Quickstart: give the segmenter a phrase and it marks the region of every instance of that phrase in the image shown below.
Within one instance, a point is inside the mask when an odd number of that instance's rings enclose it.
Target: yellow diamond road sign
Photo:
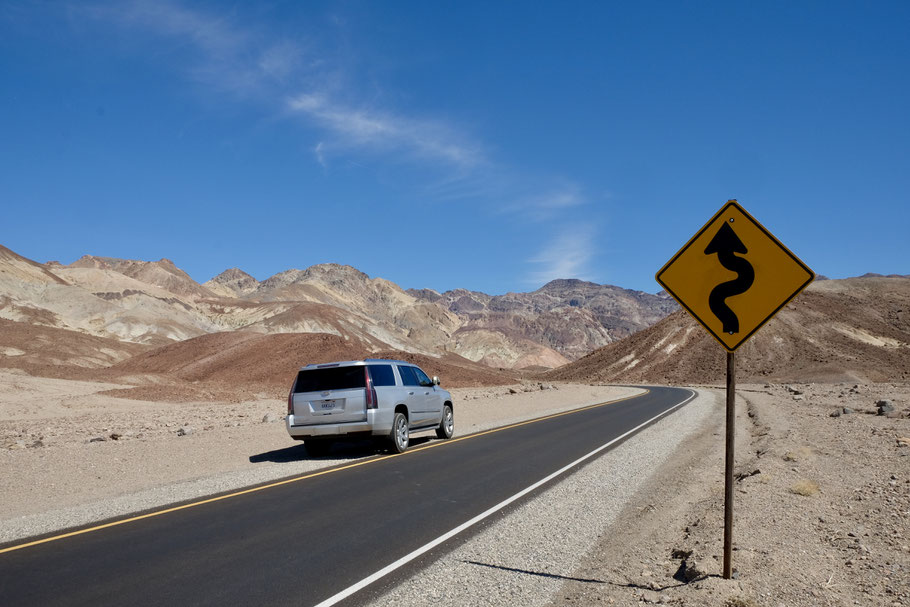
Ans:
[[[657,281],[729,351],[733,352],[814,279],[814,273],[735,201],[731,200],[656,274]]]

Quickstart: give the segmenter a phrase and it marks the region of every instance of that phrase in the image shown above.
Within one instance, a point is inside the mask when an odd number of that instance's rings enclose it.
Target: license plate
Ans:
[[[320,403],[320,409],[324,411],[329,411],[335,408],[336,400],[327,400]]]

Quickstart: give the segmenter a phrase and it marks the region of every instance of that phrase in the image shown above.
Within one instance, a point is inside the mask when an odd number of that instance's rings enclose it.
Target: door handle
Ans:
[[[414,392],[413,391],[409,391],[408,394],[410,395],[414,395]]]

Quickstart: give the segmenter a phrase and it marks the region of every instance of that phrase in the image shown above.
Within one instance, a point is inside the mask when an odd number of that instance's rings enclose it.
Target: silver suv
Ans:
[[[438,377],[429,378],[419,367],[405,361],[378,359],[307,365],[299,370],[289,394],[286,424],[288,432],[294,440],[303,440],[308,453],[313,456],[326,455],[335,439],[358,436],[388,438],[394,452],[401,453],[409,447],[409,432],[436,428],[438,438],[450,439],[454,432],[454,418],[451,394],[440,388]]]

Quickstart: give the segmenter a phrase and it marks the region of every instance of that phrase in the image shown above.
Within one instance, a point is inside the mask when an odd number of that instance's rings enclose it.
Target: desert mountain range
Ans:
[[[38,263],[0,246],[0,318],[45,327],[65,329],[122,342],[160,346],[214,333],[239,330],[266,335],[295,333],[332,334],[368,352],[396,350],[435,356],[451,353],[489,366],[507,368],[556,367],[655,323],[677,307],[671,298],[576,280],[556,280],[531,293],[511,293],[495,296],[459,289],[441,294],[427,289],[406,291],[383,278],[373,278],[349,266],[326,264],[281,272],[261,282],[235,267],[200,285],[168,259],[153,262],[85,256],[70,264]]]
[[[328,264],[284,271],[261,282],[235,267],[200,285],[168,259],[152,262],[85,256],[70,265],[34,262],[0,246],[0,367],[17,367],[38,375],[93,379],[132,377],[142,398],[207,398],[229,379],[279,393],[296,367],[303,363],[377,356],[409,358],[447,379],[449,385],[488,385],[514,382],[523,373],[547,371],[544,379],[633,383],[714,383],[724,380],[723,350],[664,294],[655,295],[576,280],[555,280],[535,291],[494,296],[460,289],[440,293],[427,289],[405,291],[390,281],[370,277],[352,267]],[[910,370],[910,277],[868,275],[844,280],[817,280],[737,352],[740,381],[908,381]]]

